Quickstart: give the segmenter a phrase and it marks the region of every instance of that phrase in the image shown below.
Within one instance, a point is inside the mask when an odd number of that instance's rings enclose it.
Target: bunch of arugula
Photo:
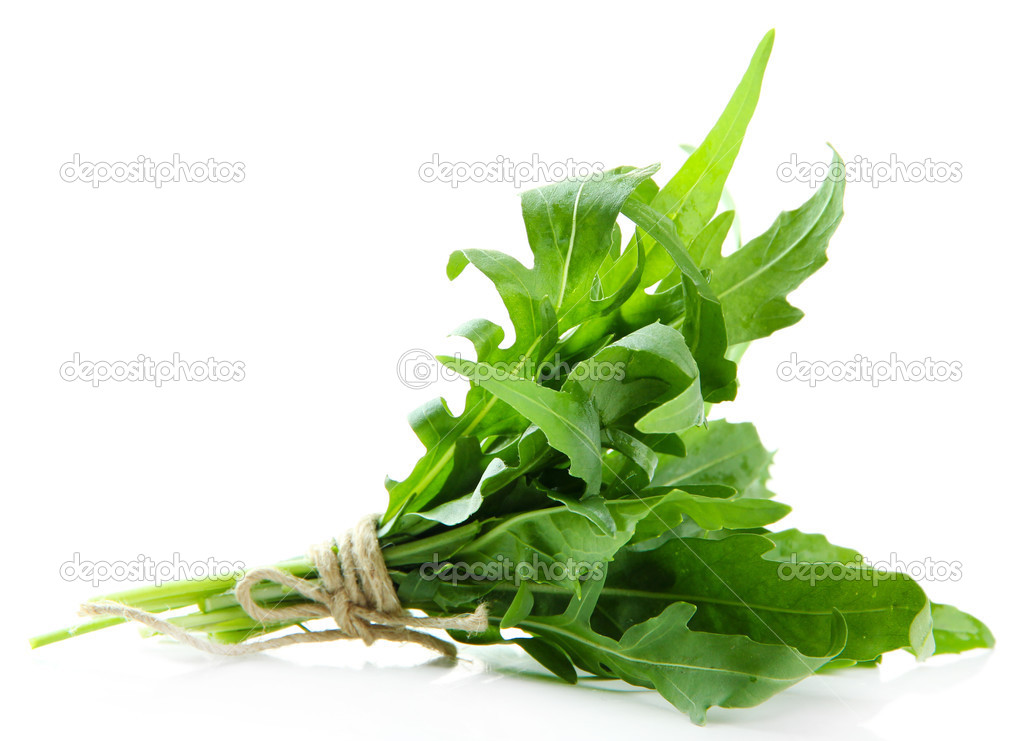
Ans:
[[[833,545],[820,535],[766,529],[789,512],[766,487],[771,458],[752,425],[706,420],[711,405],[736,397],[736,363],[749,343],[793,324],[803,316],[785,297],[826,262],[826,247],[842,216],[844,177],[830,178],[799,208],[781,214],[768,230],[724,257],[721,249],[733,226],[734,211],[717,213],[728,175],[755,110],[774,32],[764,38],[720,119],[675,175],[660,187],[652,180],[658,166],[615,170],[526,192],[521,205],[533,259],[532,269],[501,252],[465,248],[451,255],[447,273],[453,280],[470,264],[495,283],[516,334],[507,348],[500,326],[480,318],[454,331],[474,344],[476,361],[444,356],[440,360],[472,381],[463,413],[455,416],[440,398],[413,412],[409,422],[427,450],[405,481],[388,481],[389,503],[378,531],[385,559],[404,606],[446,616],[487,602],[492,624],[482,635],[451,634],[471,644],[515,643],[558,677],[576,683],[578,671],[655,689],[699,724],[710,706],[752,706],[823,668],[877,662],[884,652],[905,648],[920,657],[994,645],[982,622],[949,606],[932,604],[908,575],[873,573],[856,551]],[[260,625],[242,611],[223,580],[178,582],[107,597],[151,612],[196,607],[171,621],[227,643],[286,628],[292,623]],[[303,601],[301,596],[269,583],[257,589],[257,598],[271,605]],[[40,645],[121,622],[108,618],[34,639]],[[310,563],[300,558],[282,565],[297,574],[317,577]],[[620,213],[636,226],[624,250]],[[791,578],[800,571],[827,574],[825,579]],[[832,167],[842,173],[843,162],[835,152]],[[506,638],[514,627],[529,637]]]

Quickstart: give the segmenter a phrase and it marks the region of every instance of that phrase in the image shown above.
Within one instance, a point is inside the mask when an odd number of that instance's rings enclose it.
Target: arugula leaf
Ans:
[[[692,259],[701,270],[715,267],[721,260],[723,244],[734,222],[735,216],[735,211],[725,211],[713,219],[696,237],[688,248]]]
[[[630,427],[637,411],[646,411],[652,405],[657,405],[646,416],[663,407],[676,408],[673,402],[688,391],[700,399],[699,370],[683,336],[677,330],[655,323],[632,333],[600,350],[589,359],[576,365],[563,388],[577,397],[593,400],[603,424]],[[702,407],[687,418],[677,420],[680,431],[703,421]]]
[[[629,195],[645,180],[655,173],[659,166],[654,165],[646,168],[575,181],[569,181],[525,192],[522,196],[523,216],[535,262],[533,272],[538,292],[550,298],[558,315],[562,331],[572,327],[594,310],[590,305],[590,295],[594,277],[610,250],[615,219]]]
[[[524,365],[523,360],[542,358],[557,340],[557,316],[549,298],[537,290],[533,274],[514,258],[499,252],[484,250],[462,250],[451,254],[447,269],[448,277],[453,280],[471,263],[494,283],[511,317],[516,336],[514,344],[506,351],[500,351],[498,346],[504,334],[501,328],[488,322],[485,343],[479,343],[481,320],[462,326],[453,333],[470,339],[476,348],[478,360],[487,362],[510,361]]]
[[[837,612],[831,617],[832,642],[821,656],[808,656],[789,646],[760,643],[744,635],[726,635],[701,632],[688,627],[697,608],[684,602],[675,602],[658,615],[631,627],[616,639],[597,632],[587,625],[600,595],[600,582],[587,582],[583,599],[574,600],[564,614],[551,617],[535,616],[519,623],[519,627],[562,648],[576,665],[597,676],[619,677],[632,684],[653,688],[696,723],[702,725],[711,706],[750,708],[813,673],[841,652],[848,634],[843,618]]]
[[[748,69],[719,119],[700,146],[696,148],[678,172],[660,191],[650,206],[679,223],[679,237],[685,243],[692,241],[714,216],[722,195],[727,177],[735,160],[758,101],[763,78],[775,36],[772,29],[763,38],[753,56]]]
[[[807,202],[796,210],[782,213],[767,232],[755,238],[725,259],[712,258],[717,264],[711,282],[722,305],[729,343],[735,345],[768,336],[777,330],[794,324],[802,318],[803,312],[787,303],[786,296],[826,262],[826,248],[843,215],[842,205],[845,183],[844,176],[836,179],[827,179]],[[844,163],[836,151],[831,165],[836,171],[844,173]]]
[[[757,528],[773,523],[787,515],[792,509],[787,505],[769,500],[740,498],[734,494],[727,498],[712,497],[698,493],[699,487],[691,491],[680,489],[673,490],[662,496],[651,509],[651,514],[641,522],[636,531],[635,540],[655,537],[680,525],[687,516],[702,530],[740,529]]]
[[[529,419],[543,431],[550,445],[568,456],[571,461],[570,473],[585,482],[587,495],[594,495],[599,491],[601,463],[598,414],[594,405],[587,401],[579,401],[570,394],[546,388],[528,379],[511,376],[484,363],[476,363],[458,358],[439,356],[438,360],[451,369],[467,377]]]
[[[796,528],[778,532],[764,533],[774,544],[774,548],[763,554],[763,558],[779,561],[796,561],[800,563],[830,563],[857,564],[863,559],[857,550],[831,544],[824,535],[803,533]]]
[[[721,420],[710,421],[707,427],[688,430],[681,437],[686,449],[686,457],[659,455],[658,469],[653,481],[654,486],[683,486],[694,484],[722,484],[732,487],[748,498],[769,498],[774,496],[766,487],[773,455],[762,444],[754,426],[749,423],[734,424]]]
[[[523,432],[514,442],[502,451],[499,451],[482,476],[477,487],[482,497],[490,495],[553,459],[556,454],[539,427],[532,425]]]
[[[678,268],[683,287],[684,307],[682,326],[684,336],[691,347],[706,381],[709,401],[724,401],[735,397],[736,364],[725,357],[727,347],[725,319],[721,305],[670,222],[662,215],[642,203],[630,201],[623,212],[661,245]]]
[[[405,481],[385,481],[390,499],[377,534],[384,563],[403,607],[449,617],[487,602],[490,626],[475,635],[451,631],[453,639],[477,645],[515,643],[555,675],[574,684],[580,671],[654,689],[700,724],[711,706],[753,706],[814,672],[875,663],[884,652],[904,648],[920,657],[995,645],[985,624],[952,606],[933,604],[909,576],[873,571],[855,550],[831,544],[822,534],[767,530],[790,511],[766,486],[772,457],[752,425],[706,420],[713,404],[736,398],[738,363],[750,342],[796,322],[803,314],[788,302],[788,295],[825,263],[827,245],[843,215],[844,177],[827,180],[803,206],[780,215],[771,228],[725,257],[721,250],[730,233],[741,243],[725,183],[756,107],[774,34],[765,35],[724,111],[707,136],[662,188],[652,178],[658,167],[619,167],[589,178],[550,185],[521,194],[522,215],[533,259],[530,267],[496,250],[456,249],[446,267],[452,280],[471,264],[492,281],[509,315],[515,339],[504,349],[505,329],[486,318],[465,322],[452,333],[472,342],[477,359],[438,358],[470,380],[463,413],[454,416],[442,398],[426,403],[408,421],[426,450]],[[228,643],[301,625],[300,618],[259,623],[240,606],[232,584],[197,580],[111,595],[125,605],[155,612],[194,606],[196,612],[171,617],[172,625]],[[293,606],[309,602],[304,592],[267,581],[252,591],[260,603]],[[35,647],[121,622],[116,617],[37,637]],[[315,563],[294,558],[278,568],[319,584]],[[552,358],[560,370],[553,378],[539,372]],[[531,637],[510,639],[500,632],[510,627]],[[832,167],[841,176],[844,166],[836,151]]]
[[[390,523],[405,508],[420,508],[451,489],[447,485],[448,479],[457,472],[471,477],[474,468],[482,469],[482,457],[479,451],[478,438],[468,435],[475,430],[483,434],[497,434],[505,430],[512,421],[508,413],[500,409],[494,410],[496,399],[491,402],[483,398],[481,390],[474,394],[471,390],[467,398],[467,409],[460,417],[453,417],[443,399],[436,399],[422,406],[409,416],[410,425],[427,450],[408,477],[400,482],[387,479],[385,483],[390,495],[390,502],[384,520]]]
[[[570,684],[577,684],[578,676],[571,659],[566,652],[555,643],[541,638],[534,637],[523,639],[516,639],[514,642],[526,651],[529,655],[555,675]]]
[[[972,616],[949,605],[932,603],[931,610],[936,654],[959,653],[976,648],[993,648],[995,644],[994,636],[984,623]]]
[[[498,252],[476,249],[455,251],[448,263],[448,277],[455,278],[471,263],[493,281],[508,311],[517,336],[512,346],[502,351],[503,330],[491,321],[475,320],[459,327],[455,333],[473,341],[478,362],[509,365],[508,375],[515,376],[531,367],[530,361],[542,361],[556,344],[560,334],[589,315],[602,311],[601,300],[591,300],[593,277],[612,249],[617,217],[624,202],[658,167],[653,167],[552,185],[523,193],[523,214],[534,255],[534,266],[530,270],[511,257]],[[483,467],[455,459],[458,452],[474,457],[481,440],[492,435],[521,433],[530,423],[517,415],[488,388],[478,385],[469,391],[464,413],[455,419],[440,399],[424,407],[409,420],[427,450],[408,478],[400,482],[386,481],[391,500],[384,516],[384,533],[394,531],[399,515],[454,498],[446,481],[455,472],[481,475]],[[587,482],[587,495],[593,497],[599,476],[599,463],[573,461],[580,478]]]
[[[788,645],[815,656],[826,652],[832,640],[832,613],[838,609],[849,626],[849,637],[839,656],[859,661],[871,660],[888,651],[906,647],[924,656],[932,650],[930,605],[922,589],[906,574],[879,574],[868,568],[825,563],[805,570],[804,578],[799,578],[796,567],[762,558],[774,546],[770,540],[758,535],[738,534],[719,540],[696,538],[671,539],[655,550],[620,552],[608,574],[608,588],[626,590],[629,597],[601,604],[603,618],[622,629],[661,611],[668,605],[681,600],[696,606],[696,614],[689,624],[694,629],[716,633],[746,635],[759,642]]]

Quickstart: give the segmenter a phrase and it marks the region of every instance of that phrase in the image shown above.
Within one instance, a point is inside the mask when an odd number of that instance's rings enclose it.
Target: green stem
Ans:
[[[92,632],[125,622],[120,618],[112,617],[93,620],[72,627],[54,631],[34,637],[29,640],[31,648],[37,648],[79,635]]]
[[[193,606],[201,610],[208,600],[215,597],[231,598],[221,606],[238,605],[233,596],[234,580],[214,577],[205,579],[168,582],[157,586],[148,586],[114,593],[90,599],[89,602],[110,601],[156,613]],[[32,648],[37,648],[77,636],[123,623],[123,619],[114,617],[96,619],[30,638],[29,643]],[[300,576],[308,576],[315,572],[311,563],[307,558],[295,558],[277,564],[276,568]]]

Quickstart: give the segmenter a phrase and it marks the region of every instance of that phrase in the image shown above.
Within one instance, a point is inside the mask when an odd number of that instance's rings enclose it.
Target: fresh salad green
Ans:
[[[525,192],[521,204],[534,266],[495,251],[465,248],[452,254],[446,271],[453,280],[471,265],[492,280],[510,316],[515,339],[506,346],[503,328],[483,318],[467,322],[454,332],[474,345],[476,359],[439,358],[471,381],[463,413],[454,416],[441,398],[416,410],[409,421],[426,450],[407,479],[386,482],[389,499],[378,530],[384,557],[403,606],[437,616],[462,613],[485,601],[491,625],[482,635],[452,634],[470,644],[515,643],[563,681],[610,677],[654,689],[700,724],[711,706],[750,707],[821,669],[876,662],[883,653],[903,648],[920,657],[994,645],[985,625],[953,607],[931,604],[919,585],[904,574],[875,575],[854,550],[833,545],[821,535],[771,527],[789,512],[766,486],[771,458],[752,425],[706,420],[712,405],[735,398],[737,361],[749,343],[793,324],[803,315],[786,297],[826,261],[826,248],[843,215],[844,178],[828,179],[800,208],[782,213],[767,231],[724,255],[735,212],[719,212],[726,181],[755,109],[774,33],[766,35],[718,122],[675,174],[657,185],[658,166],[626,167]],[[226,643],[292,627],[292,623],[261,625],[239,607],[228,582],[210,580],[149,587],[106,597],[152,612],[185,609],[171,621]],[[302,596],[266,582],[255,594],[266,605],[301,602]],[[107,618],[34,639],[40,645],[121,622]],[[312,564],[301,559],[284,563],[291,572],[316,579]],[[826,566],[827,579],[797,578],[801,567]],[[636,227],[623,235],[620,214]]]

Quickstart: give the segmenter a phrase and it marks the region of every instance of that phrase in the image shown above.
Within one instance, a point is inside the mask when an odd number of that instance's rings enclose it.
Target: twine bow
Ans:
[[[363,519],[338,542],[330,541],[310,548],[310,555],[321,580],[321,585],[273,567],[258,568],[247,572],[234,588],[238,603],[247,614],[263,626],[328,617],[332,617],[338,628],[306,632],[235,644],[222,644],[203,638],[152,613],[115,602],[105,601],[83,604],[79,613],[84,616],[114,616],[139,623],[197,649],[220,655],[243,655],[297,643],[321,642],[345,639],[361,639],[367,646],[378,640],[415,643],[448,656],[457,654],[453,644],[415,629],[433,628],[478,633],[487,627],[487,608],[481,604],[474,612],[448,617],[416,617],[409,614],[401,605],[387,570],[376,533],[376,516],[370,516]],[[252,595],[252,587],[264,581],[274,582],[305,597],[309,603],[268,607],[257,604]]]

